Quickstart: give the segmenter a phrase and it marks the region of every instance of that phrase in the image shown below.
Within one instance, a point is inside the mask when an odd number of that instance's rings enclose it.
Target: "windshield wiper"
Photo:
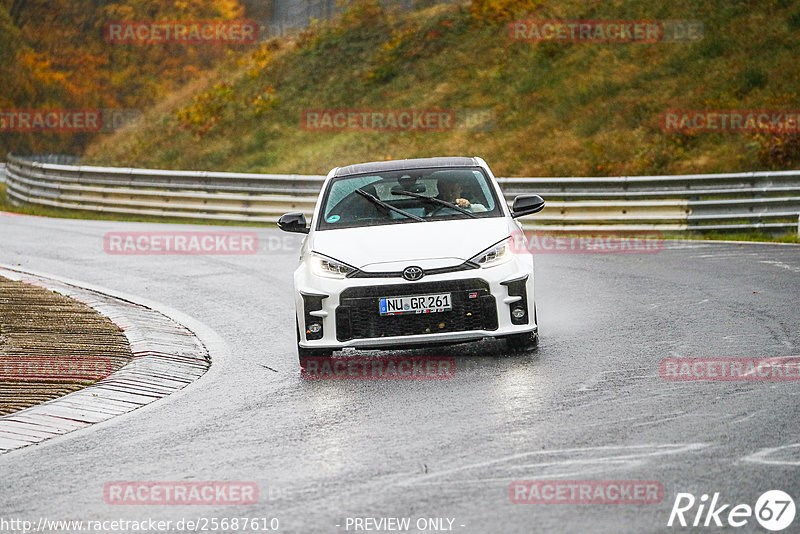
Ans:
[[[354,191],[359,194],[371,202],[386,209],[393,211],[400,214],[417,221],[422,222],[429,222],[428,220],[417,216],[395,207],[381,200],[360,188]]]
[[[399,191],[393,190],[390,194],[409,196],[450,208],[466,215],[472,218],[478,218],[475,214],[454,203],[448,202],[441,199],[420,194],[408,191]]]

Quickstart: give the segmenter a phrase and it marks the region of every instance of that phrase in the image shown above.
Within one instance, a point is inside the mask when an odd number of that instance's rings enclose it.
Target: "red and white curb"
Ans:
[[[142,407],[185,388],[207,372],[211,363],[211,353],[227,353],[227,347],[219,337],[201,323],[158,304],[120,294],[57,277],[21,271],[9,266],[0,265],[0,276],[49,289],[84,303],[108,318],[122,329],[130,344],[133,358],[127,365],[100,381],[83,389],[29,408],[0,417],[0,453],[24,447],[101,422]],[[207,341],[196,335],[197,330],[202,330]]]

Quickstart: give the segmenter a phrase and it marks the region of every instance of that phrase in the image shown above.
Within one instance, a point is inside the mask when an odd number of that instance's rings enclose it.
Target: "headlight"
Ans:
[[[311,266],[312,272],[316,275],[325,277],[342,279],[352,272],[356,271],[356,268],[323,255],[314,253],[311,257]]]
[[[509,237],[502,241],[481,252],[469,260],[471,262],[477,264],[481,267],[493,267],[507,262],[511,260],[513,256],[513,253]]]

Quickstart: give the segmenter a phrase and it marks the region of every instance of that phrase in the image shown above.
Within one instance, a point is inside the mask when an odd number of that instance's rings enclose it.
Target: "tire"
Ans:
[[[533,331],[524,333],[511,335],[505,338],[507,347],[512,352],[526,352],[534,350],[538,347],[539,338],[538,331]]]
[[[310,358],[331,358],[333,351],[330,349],[312,349],[301,347],[299,343],[300,341],[299,325],[296,319],[296,328],[297,350],[300,367],[305,368],[306,366],[306,360]]]

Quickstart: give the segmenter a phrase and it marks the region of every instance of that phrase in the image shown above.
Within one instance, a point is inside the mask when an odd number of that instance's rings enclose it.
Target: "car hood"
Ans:
[[[311,250],[328,256],[368,272],[400,270],[412,264],[427,269],[458,265],[511,234],[517,228],[512,221],[505,217],[463,219],[422,223],[404,223],[388,225],[317,231],[313,232],[309,246]]]

